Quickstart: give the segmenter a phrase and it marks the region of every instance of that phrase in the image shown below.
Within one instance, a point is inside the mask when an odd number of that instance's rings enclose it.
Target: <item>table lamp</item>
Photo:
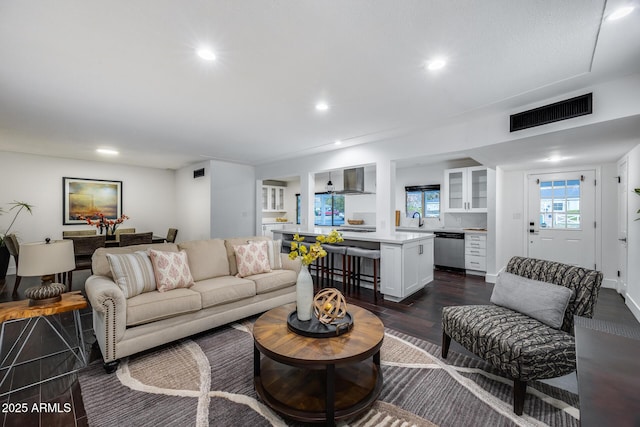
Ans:
[[[61,300],[61,295],[66,289],[65,285],[60,283],[53,283],[56,273],[68,272],[75,269],[75,262],[73,240],[65,240],[51,241],[48,237],[45,242],[40,242],[21,244],[19,248],[20,260],[17,274],[21,276],[42,276],[42,282],[40,286],[32,287],[25,290],[25,296],[30,299],[29,305],[43,305],[53,303]]]

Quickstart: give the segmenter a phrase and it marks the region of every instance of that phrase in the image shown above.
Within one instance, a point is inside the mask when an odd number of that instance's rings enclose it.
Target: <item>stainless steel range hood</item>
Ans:
[[[343,172],[343,182],[344,188],[342,191],[338,191],[337,194],[343,194],[347,195],[352,194],[374,194],[371,192],[365,191],[364,178],[364,167],[359,168],[345,169]]]

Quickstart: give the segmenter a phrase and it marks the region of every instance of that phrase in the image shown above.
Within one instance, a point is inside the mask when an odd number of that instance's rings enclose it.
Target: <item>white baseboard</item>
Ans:
[[[603,279],[601,286],[603,288],[610,288],[616,290],[617,290],[617,280],[604,278]]]
[[[625,297],[625,303],[632,313],[636,319],[640,322],[640,304],[631,297],[630,297],[628,293]]]
[[[7,271],[7,275],[15,275],[16,273],[16,267],[14,266],[9,266]]]
[[[498,274],[486,274],[485,277],[485,282],[495,284],[497,279]]]

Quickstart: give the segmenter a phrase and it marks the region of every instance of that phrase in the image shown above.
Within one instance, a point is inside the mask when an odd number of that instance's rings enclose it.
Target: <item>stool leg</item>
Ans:
[[[378,260],[374,258],[373,263],[373,283],[374,299],[374,303],[378,304],[377,303],[377,272]]]
[[[342,254],[342,278],[343,292],[346,296],[347,292],[346,273],[346,267],[345,262],[346,264],[346,258],[345,254]]]

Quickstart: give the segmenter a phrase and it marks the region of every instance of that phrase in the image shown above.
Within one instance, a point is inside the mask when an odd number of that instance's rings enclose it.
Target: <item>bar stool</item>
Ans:
[[[321,272],[320,287],[324,287],[324,278],[326,274],[328,285],[331,286],[331,282],[336,275],[337,275],[335,267],[335,255],[342,255],[342,265],[341,269],[343,289],[343,293],[346,293],[347,289],[346,272],[346,255],[347,247],[338,245],[324,244],[321,246],[327,253],[326,257],[322,258],[321,265]]]
[[[373,260],[373,282],[374,302],[377,303],[378,273],[378,263],[381,257],[381,250],[369,249],[354,247],[348,247],[346,252],[348,273],[347,271],[347,278],[350,287],[353,280],[354,289],[360,288],[361,276],[361,263],[363,259],[369,259]]]

